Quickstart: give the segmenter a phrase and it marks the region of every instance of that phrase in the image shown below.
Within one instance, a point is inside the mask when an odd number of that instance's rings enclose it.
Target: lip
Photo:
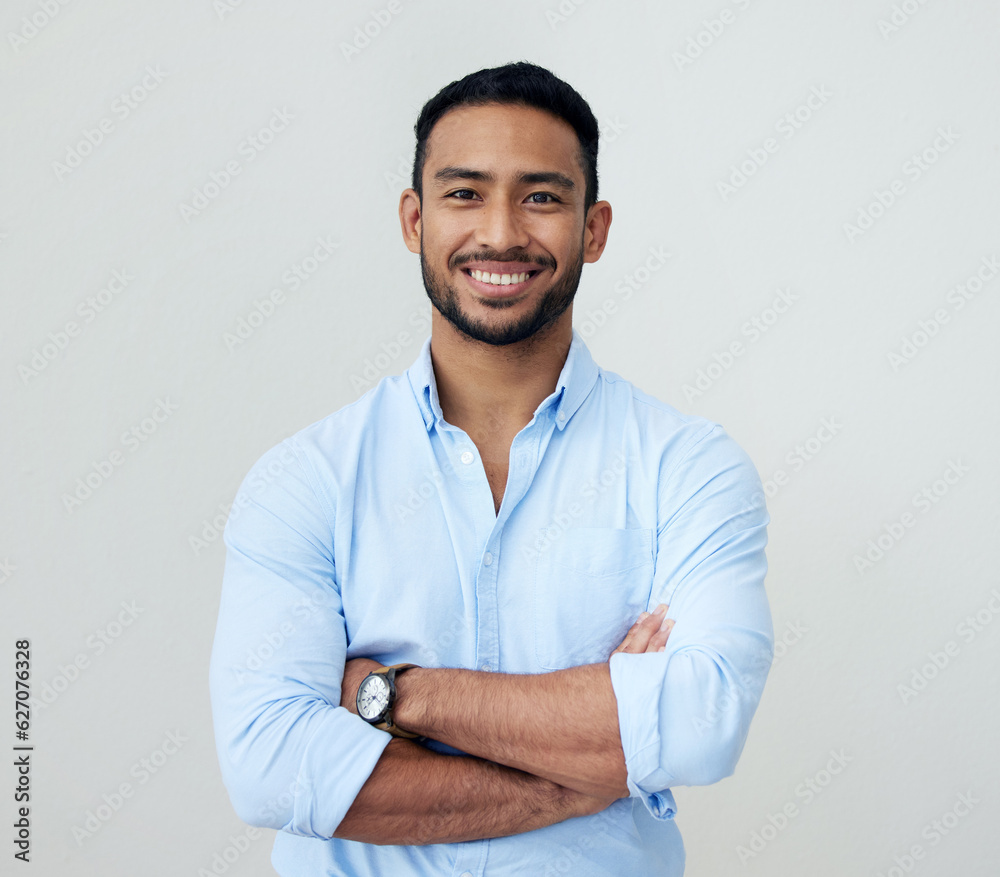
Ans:
[[[542,272],[537,266],[526,263],[502,263],[502,270],[493,270],[498,263],[478,263],[462,266],[461,270],[467,281],[474,290],[487,297],[494,298],[507,298],[516,296],[525,291]],[[496,285],[477,280],[471,274],[471,270],[488,270],[492,273],[506,274],[515,274],[527,271],[534,272],[523,282],[506,285]]]

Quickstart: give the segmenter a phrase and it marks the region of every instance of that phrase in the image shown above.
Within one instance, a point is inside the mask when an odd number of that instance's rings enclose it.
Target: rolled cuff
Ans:
[[[302,754],[300,777],[312,778],[306,793],[295,797],[291,821],[281,828],[293,834],[329,839],[345,816],[392,738],[389,733],[375,728],[344,709],[336,709],[330,712],[327,726],[311,738]]]
[[[617,701],[617,707],[622,744],[627,770],[626,784],[631,797],[640,799],[652,817],[658,820],[673,819],[676,813],[676,803],[669,788],[669,782],[659,767],[660,742],[658,733],[659,719],[659,698],[651,696],[644,696],[636,690],[635,682],[629,683],[629,658],[648,657],[662,666],[661,679],[666,669],[666,655],[640,656],[618,653],[612,655],[609,663],[612,685]]]
[[[224,779],[235,809],[242,819],[249,824],[285,831],[295,835],[329,839],[345,816],[391,739],[391,735],[369,725],[345,709],[326,706],[269,735],[274,739],[253,741],[246,730],[229,745],[220,744],[220,753],[229,755],[222,762]],[[307,737],[302,737],[301,722],[314,725]],[[282,762],[287,765],[285,776],[281,778]],[[293,757],[298,761],[294,768],[288,763]]]

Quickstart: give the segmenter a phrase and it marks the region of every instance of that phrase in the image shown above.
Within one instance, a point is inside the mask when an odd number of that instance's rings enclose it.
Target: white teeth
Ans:
[[[470,273],[476,280],[494,285],[507,285],[516,284],[524,282],[528,279],[529,272],[524,272],[516,274],[508,274],[486,273],[474,268]]]

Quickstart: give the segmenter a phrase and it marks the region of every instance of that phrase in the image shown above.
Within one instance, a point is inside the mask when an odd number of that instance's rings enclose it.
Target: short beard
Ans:
[[[425,290],[432,304],[452,326],[469,339],[494,346],[512,345],[530,338],[554,323],[572,303],[579,285],[584,263],[582,241],[575,260],[569,267],[564,277],[546,292],[533,312],[494,327],[472,318],[461,310],[457,291],[445,281],[434,275],[428,267],[421,240],[420,263]],[[485,299],[484,304],[498,311],[514,305],[514,301],[507,299]],[[488,261],[536,261],[522,256],[501,260],[491,256]]]

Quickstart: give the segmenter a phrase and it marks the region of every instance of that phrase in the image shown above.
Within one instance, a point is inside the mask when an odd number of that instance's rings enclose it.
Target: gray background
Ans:
[[[525,58],[548,66],[584,93],[604,127],[600,186],[616,212],[605,257],[585,271],[574,316],[598,363],[681,409],[720,421],[749,452],[772,491],[768,587],[779,642],[777,659],[736,775],[712,787],[675,790],[691,875],[845,875],[927,874],[996,874],[1000,724],[996,694],[1000,602],[996,438],[998,277],[957,289],[1000,253],[998,4],[991,2],[601,2],[495,3],[394,0],[393,4],[189,0],[158,3],[7,0],[0,15],[0,276],[2,280],[3,517],[0,535],[0,679],[11,703],[15,638],[31,637],[33,709],[33,874],[269,874],[270,832],[250,833],[232,812],[215,761],[206,678],[224,560],[220,515],[256,457],[287,435],[359,397],[366,379],[405,370],[430,330],[417,259],[402,246],[395,210],[412,158],[412,126],[421,104],[444,84],[478,68]],[[312,253],[319,237],[338,245],[294,292],[281,276]],[[239,345],[225,340],[274,288],[286,297]],[[195,216],[181,209],[233,160],[240,171]],[[615,286],[645,264],[651,246],[671,255],[628,299]],[[245,145],[278,111],[292,116],[261,152]],[[87,305],[119,271],[130,280],[98,313]],[[379,15],[389,22],[355,53],[342,48]],[[89,476],[98,486],[78,505],[64,500]],[[727,193],[719,187],[745,162],[753,173]],[[834,751],[843,754],[840,774],[824,773]],[[14,745],[13,714],[0,736]],[[768,311],[781,290],[791,305]],[[4,824],[15,805],[4,791]],[[136,88],[134,109],[119,99]]]

